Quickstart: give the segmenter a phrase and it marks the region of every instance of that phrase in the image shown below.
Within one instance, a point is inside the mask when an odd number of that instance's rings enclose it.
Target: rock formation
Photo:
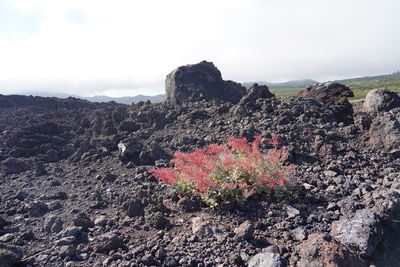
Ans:
[[[165,83],[167,103],[180,104],[189,101],[210,100],[214,99],[228,102],[237,103],[245,93],[245,88],[239,84],[231,81],[225,81],[222,79],[221,72],[216,68],[212,62],[203,61],[197,64],[182,66],[174,70],[169,74],[167,75]]]
[[[353,97],[354,95],[352,91],[346,86],[342,84],[334,82],[328,82],[309,86],[298,93],[297,96],[302,97],[312,98],[317,100],[328,106],[330,108],[335,112],[335,116],[338,121],[348,124],[353,122],[353,110],[351,105],[347,99],[349,97]]]
[[[376,113],[380,112],[389,111],[395,108],[400,107],[400,97],[394,92],[393,92],[386,90],[382,90],[374,89],[369,92],[366,97],[363,106],[365,112],[372,113]]]
[[[247,95],[243,96],[239,103],[240,105],[244,105],[248,103],[254,103],[259,99],[264,99],[275,98],[275,95],[271,93],[266,85],[262,85],[260,86],[256,83],[254,83],[248,90],[247,88],[246,94]]]

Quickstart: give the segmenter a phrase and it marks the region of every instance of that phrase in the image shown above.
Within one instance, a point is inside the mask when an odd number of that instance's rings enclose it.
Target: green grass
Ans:
[[[293,96],[295,96],[297,93],[298,92],[304,88],[281,88],[279,89],[270,89],[270,90],[275,96],[279,98],[283,98]]]
[[[400,73],[398,72],[393,74],[370,77],[366,77],[344,80],[340,80],[336,82],[338,82],[347,85],[353,92],[355,96],[350,99],[363,99],[371,89],[386,89],[395,92],[400,95]],[[269,90],[277,96],[275,97],[281,98],[293,96],[297,94],[302,88],[279,88],[273,89],[273,88]]]
[[[360,99],[365,98],[365,97],[370,90],[375,89],[379,89],[383,90],[386,89],[398,93],[396,94],[400,94],[400,78],[397,80],[379,80],[365,81],[353,82],[343,83],[346,84],[352,90],[355,96],[351,99]]]

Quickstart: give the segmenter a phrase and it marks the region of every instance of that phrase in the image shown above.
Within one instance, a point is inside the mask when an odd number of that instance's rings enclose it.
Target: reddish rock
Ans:
[[[325,234],[311,234],[308,239],[297,246],[296,249],[300,257],[299,263],[298,261],[297,266],[300,267],[339,267],[346,266],[359,267],[363,267],[367,266],[365,262],[353,251],[337,241],[330,236]]]
[[[334,82],[328,82],[315,85],[311,85],[297,93],[297,96],[302,97],[311,98],[319,101],[328,106],[335,114],[336,119],[340,122],[349,123],[353,123],[353,109],[351,103],[347,99],[347,97],[353,97],[354,95],[350,88],[342,84]]]

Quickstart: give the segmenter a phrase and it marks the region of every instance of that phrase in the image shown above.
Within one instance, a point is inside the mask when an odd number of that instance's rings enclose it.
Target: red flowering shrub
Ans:
[[[180,152],[176,152],[172,161],[174,168],[163,168],[150,170],[153,174],[168,184],[174,185],[181,192],[198,194],[211,206],[215,206],[224,201],[242,201],[255,194],[262,193],[271,193],[285,189],[288,175],[292,172],[295,167],[294,165],[284,166],[283,163],[288,157],[287,150],[285,146],[278,148],[278,137],[274,135],[269,143],[274,147],[265,154],[259,153],[259,145],[262,139],[258,135],[250,145],[245,138],[237,139],[233,137],[228,137],[227,144],[220,145],[212,144],[206,147],[187,154]]]

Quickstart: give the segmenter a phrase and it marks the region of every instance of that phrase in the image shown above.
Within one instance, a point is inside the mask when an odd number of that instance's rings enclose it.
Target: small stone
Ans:
[[[307,190],[311,190],[316,187],[312,185],[307,183],[303,183],[303,187]]]
[[[44,231],[52,233],[57,233],[61,231],[62,230],[63,222],[59,216],[56,216],[52,215],[47,218],[46,218],[44,226]]]
[[[123,208],[127,211],[127,215],[132,218],[132,217],[136,217],[143,216],[144,212],[144,206],[142,202],[136,199],[134,200],[130,200],[124,203]]]
[[[24,201],[27,197],[28,199],[29,194],[28,193],[24,191],[20,191],[16,196],[15,198],[21,201]]]
[[[182,210],[187,212],[191,212],[199,210],[200,206],[200,203],[197,201],[195,201],[188,197],[184,197],[180,199],[177,204]]]
[[[325,176],[330,177],[335,177],[337,174],[337,172],[330,170],[325,171],[323,172]]]
[[[234,233],[239,237],[245,238],[246,239],[251,238],[254,232],[254,228],[250,221],[246,220],[248,221],[246,221],[238,226],[238,227],[234,229]]]
[[[292,234],[295,240],[300,241],[304,241],[302,240],[306,239],[306,235],[305,228],[303,227],[298,227],[290,231]]]
[[[89,228],[95,227],[94,226],[94,224],[88,216],[84,213],[79,213],[75,219],[74,220],[74,225],[80,227],[81,227],[86,230]]]
[[[211,226],[209,222],[200,217],[194,217],[192,220],[192,233],[195,235],[200,235],[204,234],[209,235],[207,234],[212,234]]]
[[[64,237],[56,241],[55,244],[57,246],[62,246],[69,245],[75,242],[76,241],[76,237],[74,236],[70,236],[68,237]]]
[[[49,209],[47,205],[45,203],[38,201],[34,201],[36,202],[30,203],[27,207],[27,209],[29,216],[34,217],[38,217],[42,216],[46,213],[47,213]]]
[[[82,228],[80,227],[70,227],[68,228],[67,228],[61,232],[61,236],[64,237],[73,236],[77,237],[81,236],[82,232]]]
[[[249,262],[248,263],[248,267],[279,267],[283,266],[282,260],[279,253],[263,252],[257,254],[250,258]]]
[[[10,225],[10,222],[9,222],[2,217],[0,217],[0,230],[4,228],[6,226]]]
[[[272,246],[269,246],[265,248],[262,249],[262,252],[277,253],[279,253],[279,247],[275,245],[270,245]]]
[[[157,264],[157,262],[154,258],[152,254],[147,254],[143,256],[141,260],[143,264],[148,265],[146,266],[155,265]]]
[[[155,257],[160,260],[164,259],[167,255],[164,249],[160,249],[155,253]]]
[[[287,213],[289,218],[292,218],[300,214],[300,211],[297,209],[291,206],[287,206],[286,209]]]
[[[69,246],[64,246],[60,247],[59,252],[60,257],[63,258],[70,257],[74,257],[76,255],[76,251],[73,245],[67,245]]]
[[[161,212],[157,212],[150,215],[150,216],[146,218],[147,223],[152,227],[156,228],[157,229],[164,229],[168,228],[169,224],[170,224],[168,220],[163,216]]]
[[[103,216],[100,216],[96,217],[94,221],[94,225],[103,227],[103,226],[107,225],[108,222],[107,217],[102,215]]]
[[[104,174],[103,180],[110,182],[114,182],[116,180],[117,176],[111,173],[108,172]]]
[[[98,241],[98,243],[95,250],[97,252],[104,253],[108,252],[112,250],[116,251],[119,248],[125,247],[122,239],[116,234],[105,234],[107,235],[103,235]]]
[[[338,207],[336,203],[330,202],[332,203],[329,203],[327,207],[327,211],[333,211],[337,209]]]

